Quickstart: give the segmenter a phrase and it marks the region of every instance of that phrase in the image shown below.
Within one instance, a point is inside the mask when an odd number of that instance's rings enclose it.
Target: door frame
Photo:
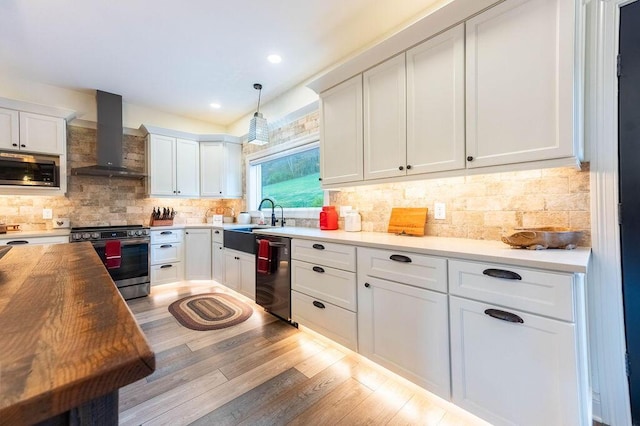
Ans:
[[[637,0],[577,0],[587,3],[587,38],[588,54],[586,88],[587,94],[585,136],[591,163],[591,198],[592,262],[588,277],[589,320],[592,376],[597,391],[594,395],[594,414],[600,414],[602,422],[612,425],[632,424],[625,356],[626,350],[621,264],[620,231],[618,222],[619,184],[618,161],[618,101],[617,56],[619,49],[619,34],[620,8]]]

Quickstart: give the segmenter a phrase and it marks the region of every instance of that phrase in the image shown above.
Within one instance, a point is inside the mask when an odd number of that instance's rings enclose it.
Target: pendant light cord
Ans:
[[[259,92],[258,102],[257,109],[256,113],[259,113],[259,108],[260,104],[261,96],[262,85],[258,83],[256,83],[253,85],[254,89],[258,90]]]

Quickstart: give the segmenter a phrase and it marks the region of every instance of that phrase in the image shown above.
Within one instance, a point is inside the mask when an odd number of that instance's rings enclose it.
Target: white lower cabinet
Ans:
[[[254,300],[255,296],[256,279],[255,274],[255,257],[250,254],[227,248],[223,250],[224,254],[224,272],[225,276],[224,285]]]
[[[212,232],[212,279],[220,283],[224,283],[225,279],[224,260],[224,250],[223,241],[224,243],[223,230],[221,229],[213,229]]]
[[[452,399],[454,403],[496,425],[581,425],[590,423],[590,403],[589,376],[586,345],[586,330],[583,275],[539,270],[495,264],[457,260],[449,260]]]
[[[150,273],[151,285],[157,285],[180,281],[184,278],[184,263],[183,230],[179,229],[166,229],[164,230],[151,230],[150,257]]]
[[[211,251],[212,247],[211,228],[203,228],[201,229],[187,229],[185,232],[185,279],[190,280],[210,280],[211,276],[212,256]]]
[[[358,346],[361,354],[447,400],[450,396],[448,312],[447,295],[432,291],[372,277],[364,276],[358,278]]]

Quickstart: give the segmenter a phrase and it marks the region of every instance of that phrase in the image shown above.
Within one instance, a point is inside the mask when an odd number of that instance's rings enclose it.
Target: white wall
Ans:
[[[310,104],[317,102],[318,96],[314,91],[308,88],[303,84],[294,87],[280,96],[260,106],[260,111],[267,120],[270,125],[291,113]],[[226,132],[232,135],[239,136],[243,136],[248,133],[250,121],[255,111],[254,109],[251,113],[246,115],[228,126]]]
[[[37,104],[73,110],[76,114],[76,119],[95,123],[97,116],[95,94],[95,90],[75,90],[19,79],[11,79],[4,76],[0,79],[0,97]],[[133,104],[123,102],[123,125],[128,128],[137,129],[141,124],[145,124],[192,133],[226,133],[226,126],[219,125],[172,114]]]

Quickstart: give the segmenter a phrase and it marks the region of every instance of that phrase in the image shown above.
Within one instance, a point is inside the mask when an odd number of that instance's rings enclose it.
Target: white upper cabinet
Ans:
[[[407,95],[407,120],[406,164],[407,175],[450,170],[465,169],[465,113],[464,72],[464,25],[461,24],[411,49],[406,52]]]
[[[62,118],[21,111],[0,108],[0,149],[29,152],[59,155],[64,155],[66,150],[66,132],[65,120]]]
[[[508,0],[466,21],[466,66],[467,168],[480,167],[570,157],[577,154],[574,145],[574,43],[575,19],[574,2],[570,0]]]
[[[401,54],[363,73],[364,104],[364,180],[405,175],[406,158],[406,88],[405,55]]]
[[[149,192],[151,196],[168,196],[199,197],[199,146],[198,142],[160,135],[150,134],[148,138],[149,178]]]
[[[322,93],[320,97],[320,131],[321,177],[323,185],[327,185],[359,181],[363,180],[363,103],[362,75],[358,75]]]
[[[200,181],[200,196],[205,197],[228,198],[238,198],[242,196],[242,188],[241,163],[242,147],[240,144],[227,142],[200,142],[200,162],[201,166]]]

